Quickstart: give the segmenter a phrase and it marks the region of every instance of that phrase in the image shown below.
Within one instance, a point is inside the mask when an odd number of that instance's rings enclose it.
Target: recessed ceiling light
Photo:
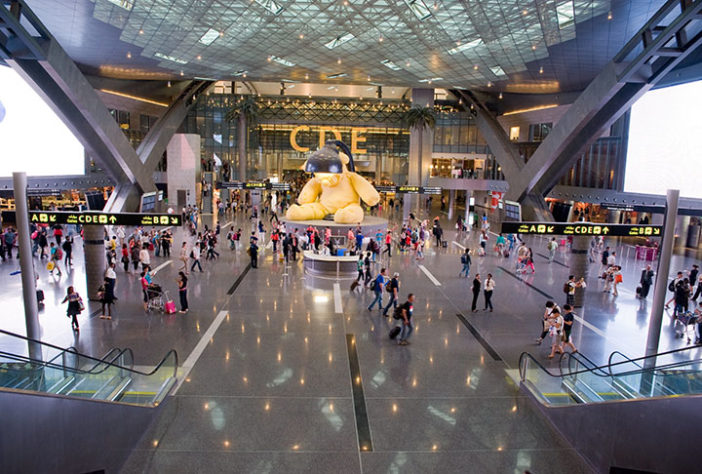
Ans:
[[[337,64],[341,64],[342,60],[341,62],[341,58],[338,58],[337,60]]]
[[[196,59],[198,60],[198,61],[202,59],[202,56],[201,55],[197,55]]]
[[[431,12],[424,2],[423,0],[404,0],[406,5],[415,16],[421,21],[422,21],[432,16]]]
[[[130,59],[131,59],[132,55],[131,52],[127,52],[126,55],[127,58]]]
[[[383,36],[382,35],[380,36],[378,41],[381,42],[383,42]]]
[[[234,73],[233,76],[244,76],[249,72],[246,70],[239,70]]]
[[[396,71],[401,69],[399,66],[388,59],[384,59],[386,60],[382,60],[381,63],[392,70]]]
[[[542,65],[539,69],[539,74],[543,74],[544,70]]]
[[[220,35],[219,31],[216,30],[212,28],[210,28],[199,40],[199,42],[205,45],[209,45],[213,43]]]
[[[333,79],[345,77],[349,74],[346,73],[337,73],[335,74],[329,75],[328,74],[327,79]]]
[[[348,42],[356,37],[351,33],[346,33],[346,34],[339,36],[325,44],[324,46],[331,50]]]
[[[143,35],[144,34],[144,30],[142,29],[139,30],[139,35]]]
[[[300,33],[302,34],[299,34],[299,39],[304,39],[304,34]]]
[[[490,70],[497,76],[505,76],[506,74],[504,70],[498,65],[499,66],[490,67]]]
[[[305,79],[309,79],[309,74],[306,73],[305,75]]]
[[[483,44],[483,40],[479,38],[467,43],[461,45],[459,41],[459,45],[447,51],[451,55],[453,55],[466,50],[474,48]]]
[[[284,7],[274,0],[253,0],[258,4],[264,8],[264,9],[273,14],[276,15],[280,14],[283,11]]]

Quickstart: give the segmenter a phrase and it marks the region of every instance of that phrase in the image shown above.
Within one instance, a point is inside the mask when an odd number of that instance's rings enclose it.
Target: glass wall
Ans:
[[[434,152],[441,153],[474,153],[487,154],[489,151],[486,143],[480,134],[478,133],[474,118],[468,112],[441,112],[437,114],[436,125],[434,131]]]

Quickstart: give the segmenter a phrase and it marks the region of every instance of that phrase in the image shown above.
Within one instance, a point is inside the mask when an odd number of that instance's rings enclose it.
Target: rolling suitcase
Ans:
[[[448,242],[444,240],[444,241],[441,242],[442,249],[443,248],[447,248],[448,244]]]
[[[38,304],[43,304],[44,298],[45,298],[43,290],[39,289],[37,290],[36,291],[36,295]]]
[[[389,338],[394,340],[399,334],[401,332],[401,328],[400,326],[396,326],[391,329],[389,334]]]
[[[353,292],[358,288],[359,284],[357,280],[352,283],[350,288],[350,292]]]

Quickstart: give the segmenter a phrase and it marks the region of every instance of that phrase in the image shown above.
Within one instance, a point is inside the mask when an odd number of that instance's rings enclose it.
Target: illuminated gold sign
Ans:
[[[367,141],[364,135],[368,129],[364,128],[353,127],[351,130],[351,151],[354,155],[367,153],[367,149],[359,147]],[[319,148],[323,147],[329,134],[336,140],[342,141],[342,136],[341,131],[336,128],[329,126],[312,127],[318,133],[319,141]],[[293,149],[300,152],[309,152],[311,148],[302,146],[298,143],[297,138],[298,133],[311,131],[311,127],[306,125],[301,125],[293,128],[290,133],[290,144]]]
[[[536,222],[503,222],[501,230],[504,233],[533,234],[540,235],[586,235],[599,236],[649,236],[653,237],[660,236],[662,231],[662,226],[652,225],[606,224],[584,223],[558,223]]]

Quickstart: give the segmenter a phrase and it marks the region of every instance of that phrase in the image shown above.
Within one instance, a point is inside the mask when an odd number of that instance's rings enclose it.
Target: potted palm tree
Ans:
[[[259,107],[255,97],[251,95],[239,96],[233,106],[226,112],[226,119],[230,122],[238,119],[238,130],[239,168],[239,181],[246,181],[246,143],[248,127],[252,127],[256,122],[259,112]]]
[[[436,123],[436,117],[432,107],[413,106],[404,113],[403,120],[409,129],[418,131],[419,143],[419,160],[420,166],[418,167],[419,171],[419,181],[417,184],[421,185],[422,177],[422,170],[421,165],[423,157],[423,140],[424,130],[427,129],[433,130]]]

